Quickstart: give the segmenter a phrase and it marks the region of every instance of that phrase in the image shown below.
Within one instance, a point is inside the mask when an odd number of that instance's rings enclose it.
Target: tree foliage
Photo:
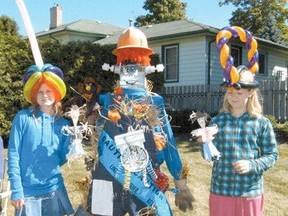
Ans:
[[[14,36],[18,35],[18,27],[15,21],[9,17],[7,16],[0,16],[0,32],[1,32],[7,35],[14,35]]]
[[[112,50],[115,49],[115,45],[106,45],[102,46],[89,42],[83,42],[77,41],[66,44],[60,44],[53,41],[48,40],[40,42],[40,46],[46,63],[47,62],[56,65],[62,69],[65,76],[66,84],[71,87],[76,88],[78,83],[88,76],[93,78],[100,83],[101,83],[103,91],[110,92],[115,84],[117,76],[111,72],[103,71],[102,68],[103,63],[107,63],[111,65],[116,63],[116,57],[112,55]]]
[[[179,0],[146,0],[143,7],[144,9],[149,11],[148,14],[139,16],[137,17],[135,22],[135,26],[144,26],[146,25],[159,23],[172,21],[176,20],[180,20],[186,18],[186,10],[187,3],[184,3]]]
[[[219,3],[220,6],[226,5],[231,3],[237,8],[232,14],[232,18],[229,20],[231,25],[236,25],[248,30],[254,35],[263,38],[273,41],[277,43],[287,45],[288,43],[288,25],[287,27],[288,15],[287,0],[224,0]]]
[[[1,76],[0,85],[0,90],[1,94],[0,101],[0,134],[5,138],[8,134],[9,130],[11,126],[11,121],[13,117],[20,107],[25,106],[25,102],[23,98],[22,89],[22,76],[28,64],[29,66],[32,62],[32,61],[27,50],[28,50],[29,45],[26,41],[22,40],[18,37],[14,36],[10,36],[0,31],[0,78]]]
[[[67,44],[61,44],[52,40],[46,40],[44,41],[39,41],[39,47],[44,63],[49,63],[62,69],[64,74],[64,81],[67,87],[67,92],[66,96],[63,100],[63,104],[72,97],[78,95],[72,89],[77,90],[78,83],[83,82],[84,78],[89,76],[95,79],[102,87],[102,92],[112,92],[120,76],[108,71],[103,71],[102,68],[103,63],[107,63],[113,66],[116,62],[116,57],[112,54],[112,50],[115,49],[116,45],[101,45],[90,42],[71,42]],[[1,94],[0,101],[0,133],[6,141],[7,140],[14,115],[21,109],[29,105],[24,99],[23,94],[23,87],[22,78],[29,66],[35,64],[33,58],[29,42],[30,41],[22,39],[18,36],[13,36],[0,32],[0,90]],[[163,84],[158,73],[149,77],[153,82],[155,87],[160,91]],[[159,55],[153,55],[151,63],[155,65],[159,63]]]
[[[115,47],[115,45],[110,45],[102,46],[88,42],[73,42],[66,44],[60,44],[51,40],[46,41],[39,41],[39,45],[43,60],[44,63],[48,63],[57,66],[63,70],[65,83],[67,87],[67,94],[63,101],[64,102],[77,94],[71,90],[71,87],[77,90],[78,83],[83,81],[86,76],[90,76],[100,83],[104,92],[111,92],[118,77],[111,72],[101,70],[103,63],[115,64],[116,61],[115,56],[112,55],[112,51]],[[0,134],[7,140],[14,115],[21,109],[29,105],[24,99],[23,94],[23,87],[22,78],[29,66],[35,64],[33,58],[30,46],[28,40],[24,40],[17,36],[8,36],[0,31],[0,77],[1,75],[0,86],[1,95],[0,102]]]

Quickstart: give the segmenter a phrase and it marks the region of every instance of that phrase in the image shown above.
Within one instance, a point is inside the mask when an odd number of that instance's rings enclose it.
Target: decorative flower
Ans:
[[[154,134],[153,136],[155,144],[157,150],[160,151],[165,147],[167,142],[165,136],[161,134]]]
[[[132,102],[132,104],[133,116],[138,119],[143,118],[145,117],[147,109],[148,109],[148,105],[147,104],[143,104],[137,103]]]
[[[114,108],[108,111],[108,117],[112,122],[116,123],[121,119],[121,115],[120,114],[116,108]]]
[[[115,88],[114,93],[117,95],[122,95],[123,93],[123,88],[119,87],[117,88]]]
[[[156,169],[154,170],[157,175],[157,179],[155,180],[154,181],[154,182],[158,187],[161,191],[164,191],[168,188],[169,184],[169,179],[164,173],[159,170]]]
[[[79,118],[81,114],[85,113],[85,110],[84,112],[83,107],[79,107],[76,105],[72,105],[70,109],[69,107],[69,111],[64,114],[71,118],[74,126],[76,126],[78,122]]]

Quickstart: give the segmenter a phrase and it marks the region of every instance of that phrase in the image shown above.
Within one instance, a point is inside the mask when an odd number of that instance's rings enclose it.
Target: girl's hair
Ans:
[[[247,106],[247,111],[251,116],[256,118],[257,117],[262,114],[262,107],[259,98],[261,96],[259,90],[257,89],[247,89],[252,93],[251,95],[248,99]],[[224,99],[223,106],[220,111],[221,112],[232,112],[232,107],[229,103],[227,97],[227,90],[224,97]]]
[[[237,67],[237,71],[239,75],[239,81],[238,79],[239,86],[248,90],[251,94],[249,98],[248,97],[247,107],[247,111],[251,116],[256,118],[257,117],[262,114],[262,107],[260,103],[259,97],[261,96],[259,91],[258,89],[259,83],[253,78],[255,78],[254,74],[245,66],[241,65]],[[227,92],[230,90],[228,89],[227,88],[224,98],[223,106],[220,112],[232,112],[232,107],[229,103],[227,99]],[[233,86],[228,88],[232,88],[232,91],[235,91],[237,89],[233,89]]]

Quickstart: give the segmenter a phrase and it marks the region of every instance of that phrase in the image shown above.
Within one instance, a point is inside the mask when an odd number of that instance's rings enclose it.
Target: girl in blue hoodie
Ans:
[[[59,68],[48,64],[41,69],[37,66],[31,66],[28,70],[23,79],[24,85],[24,97],[32,106],[19,111],[14,118],[9,140],[8,153],[8,173],[12,191],[11,202],[15,209],[15,215],[24,216],[45,216],[72,215],[74,212],[66,191],[60,168],[67,161],[66,155],[69,151],[69,137],[61,133],[62,127],[69,124],[68,120],[61,116],[60,107],[60,102],[66,94],[66,88],[63,79],[63,73]]]

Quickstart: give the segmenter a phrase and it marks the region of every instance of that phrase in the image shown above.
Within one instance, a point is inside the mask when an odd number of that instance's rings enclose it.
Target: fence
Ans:
[[[181,86],[165,87],[162,95],[165,99],[165,103],[170,105],[175,109],[181,110],[185,109],[189,109],[199,111],[204,111],[210,114],[218,112],[222,105],[225,90],[221,86],[217,84],[218,85],[201,85]],[[260,86],[261,100],[263,107],[263,113],[266,115],[273,115],[277,119],[281,121],[287,121],[288,116],[288,99],[287,80],[285,81],[266,81],[260,82]]]

